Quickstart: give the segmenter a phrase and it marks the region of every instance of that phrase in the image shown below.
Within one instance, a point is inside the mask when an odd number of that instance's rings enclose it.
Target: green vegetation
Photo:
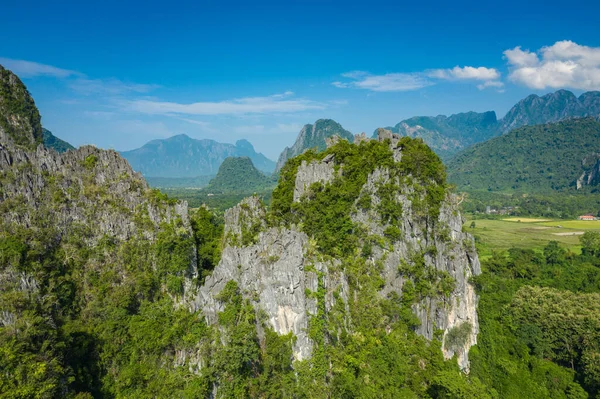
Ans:
[[[483,274],[474,279],[480,296],[479,313],[481,331],[478,337],[478,345],[471,350],[471,374],[489,387],[493,387],[501,397],[556,398],[579,398],[596,397],[600,386],[598,346],[600,339],[600,324],[598,318],[600,303],[600,258],[597,254],[600,249],[600,232],[587,232],[582,239],[582,255],[576,255],[564,249],[556,242],[548,242],[541,253],[528,249],[513,248],[506,252],[497,252],[482,264]]]
[[[479,256],[484,258],[491,256],[494,251],[505,251],[511,248],[516,247],[540,251],[551,241],[556,241],[571,251],[576,253],[580,252],[580,235],[587,231],[600,231],[600,222],[594,221],[574,221],[539,219],[522,219],[518,217],[486,219],[472,219],[472,215],[468,216],[463,228],[475,236]],[[474,228],[470,227],[473,222],[476,224]]]
[[[229,157],[223,161],[215,178],[211,180],[205,191],[212,194],[219,193],[231,194],[238,193],[251,193],[264,192],[273,188],[276,184],[275,180],[262,174],[259,170],[255,168],[250,158],[246,157],[241,157],[237,158]]]
[[[46,148],[53,149],[58,152],[62,153],[75,148],[70,144],[53,135],[49,130],[42,128],[43,138],[43,143]]]
[[[311,149],[317,152],[322,151],[326,149],[326,139],[334,136],[338,136],[342,139],[352,142],[354,137],[352,133],[346,130],[338,123],[330,119],[319,119],[313,124],[304,125],[295,142],[291,148],[286,147],[280,155],[277,164],[275,172],[278,172],[285,165],[286,161],[301,154],[307,150]]]
[[[0,127],[16,145],[22,146],[31,150],[36,148],[39,144],[43,143],[43,138],[40,115],[30,94],[18,77],[8,70],[4,69],[0,64]]]
[[[446,191],[444,166],[436,155],[420,140],[403,137],[396,146],[402,149],[402,158],[400,162],[395,163],[388,142],[380,142],[373,140],[354,145],[344,140],[320,153],[309,150],[300,156],[289,160],[281,171],[279,184],[274,190],[270,213],[272,223],[301,223],[305,232],[316,239],[322,252],[336,257],[348,255],[356,248],[362,235],[361,229],[352,222],[351,213],[369,174],[378,168],[387,170],[390,174],[389,185],[377,188],[382,193],[380,209],[384,223],[396,224],[401,216],[401,206],[390,193],[402,192],[402,186],[409,185],[413,191],[405,194],[412,200],[413,208],[420,217],[433,221],[437,219],[441,203],[444,199]],[[317,183],[310,187],[308,200],[293,203],[293,195],[297,170],[302,161],[322,160],[329,155],[333,155],[336,169],[341,167],[341,174],[329,184],[325,185]],[[395,239],[394,230],[389,228],[390,239]],[[361,201],[361,207],[367,206]]]
[[[581,215],[590,213],[595,214],[600,213],[600,196],[593,192],[591,193],[587,191],[583,192],[572,193],[562,192],[543,194],[506,194],[491,192],[485,192],[469,191],[461,194],[466,197],[462,205],[464,213],[485,213],[487,205],[492,209],[501,210],[510,208],[510,214],[514,216],[527,217],[541,217],[550,218],[573,219]]]
[[[388,127],[392,132],[404,136],[423,139],[442,159],[448,159],[462,149],[476,143],[484,141],[499,134],[498,129],[499,125],[494,111],[489,111],[483,113],[469,112],[452,115],[448,117],[441,115],[435,117],[421,116],[414,117],[400,122],[393,127]],[[377,130],[373,136],[377,136]]]
[[[592,118],[566,120],[559,123],[524,127],[472,147],[459,154],[448,163],[448,180],[457,186],[459,190],[474,191],[489,191],[510,193],[514,192],[530,194],[537,193],[550,193],[558,191],[575,191],[576,181],[583,173],[594,164],[600,151],[600,123]]]

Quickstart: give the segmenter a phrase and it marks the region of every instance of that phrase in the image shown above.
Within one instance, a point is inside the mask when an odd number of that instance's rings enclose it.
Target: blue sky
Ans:
[[[16,1],[3,4],[0,28],[0,63],[19,74],[33,95],[42,115],[43,126],[75,145],[88,144],[121,150],[137,148],[149,140],[184,133],[196,138],[210,138],[227,143],[246,137],[258,150],[275,159],[286,144],[291,146],[301,126],[321,118],[333,118],[355,133],[395,124],[411,116],[494,110],[500,118],[515,102],[531,93],[542,94],[566,87],[577,94],[589,90],[600,90],[600,32],[598,28],[599,2],[504,1],[500,2],[404,2],[260,1],[132,2],[111,0],[99,2]]]

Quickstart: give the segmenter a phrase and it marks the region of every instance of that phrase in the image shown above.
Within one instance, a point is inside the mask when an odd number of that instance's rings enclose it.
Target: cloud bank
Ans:
[[[504,55],[508,63],[509,69],[509,79],[515,83],[523,85],[533,89],[542,89],[551,88],[555,89],[564,88],[587,90],[600,90],[600,48],[584,46],[571,41],[557,41],[554,45],[543,47],[536,52],[532,52],[528,50],[522,50],[520,46],[504,51]]]
[[[420,72],[410,73],[391,73],[380,75],[376,75],[363,71],[348,72],[340,75],[350,81],[336,81],[332,83],[335,87],[342,88],[350,88],[363,89],[376,92],[399,92],[416,90],[436,84],[439,80],[452,81],[463,81],[484,82],[476,86],[481,90],[490,87],[499,88],[503,87],[503,83],[499,80],[501,76],[500,72],[493,68],[467,66],[463,67],[456,66],[451,69],[433,69]]]

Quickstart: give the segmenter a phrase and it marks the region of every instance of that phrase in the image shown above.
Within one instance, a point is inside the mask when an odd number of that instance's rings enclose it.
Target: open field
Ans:
[[[529,223],[548,222],[552,220],[550,219],[528,218],[520,217],[519,217],[513,217],[509,218],[501,219],[504,221],[516,222]]]
[[[585,231],[592,230],[600,231],[600,222],[596,221],[562,220],[556,220],[525,218],[513,218],[502,220],[475,219],[468,217],[464,226],[467,231],[477,237],[479,255],[484,258],[490,256],[493,250],[506,250],[512,247],[517,247],[541,250],[550,241],[557,241],[563,246],[576,253],[580,252],[579,238]],[[474,220],[476,226],[473,230],[470,226]]]

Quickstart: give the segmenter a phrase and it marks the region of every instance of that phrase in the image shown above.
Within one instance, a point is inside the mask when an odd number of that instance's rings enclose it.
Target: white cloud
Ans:
[[[419,89],[433,84],[422,73],[390,73],[382,75],[373,75],[367,72],[361,71],[355,71],[342,74],[342,76],[352,80],[348,82],[333,82],[332,84],[339,88],[355,88],[364,89],[376,92],[387,92],[410,91]]]
[[[480,91],[481,90],[488,88],[495,88],[500,89],[504,87],[504,83],[500,81],[487,81],[477,85],[477,87]]]
[[[359,71],[355,71],[342,74],[341,76],[351,80],[346,82],[338,81],[333,82],[332,85],[339,88],[355,88],[364,89],[375,92],[389,92],[412,91],[436,84],[438,80],[459,81],[484,81],[484,83],[479,85],[480,88],[493,87],[501,87],[503,84],[498,80],[501,75],[496,69],[492,68],[467,66],[463,67],[457,66],[451,69],[434,69],[421,72],[407,73],[390,73],[382,75],[374,75],[367,72]]]
[[[451,69],[436,69],[428,71],[427,74],[429,77],[447,80],[475,80],[492,81],[500,78],[500,74],[495,68],[477,67],[466,66],[462,67],[456,66]]]
[[[557,88],[568,88],[586,90],[600,90],[600,48],[580,45],[571,41],[558,41],[554,45],[544,47],[534,52],[517,47],[505,51],[504,54],[508,62],[510,71],[509,78],[516,83],[535,89]]]
[[[161,86],[150,84],[143,84],[124,82],[114,78],[106,79],[97,79],[79,78],[69,83],[69,87],[80,94],[87,95],[99,94],[114,95],[118,95],[131,92],[138,93],[146,93],[156,89]]]
[[[167,114],[190,115],[235,115],[254,114],[287,113],[324,109],[326,105],[304,99],[286,99],[293,94],[289,92],[281,94],[277,94],[265,97],[250,97],[217,102],[199,102],[187,104],[183,104],[174,102],[165,102],[149,100],[135,100],[127,103],[127,108],[132,111],[147,114]]]
[[[81,74],[75,71],[60,68],[49,65],[29,61],[4,58],[0,57],[0,65],[2,65],[20,77],[24,78],[28,78],[40,76],[49,76],[59,78],[65,78],[73,76],[81,76]]]
[[[523,51],[519,45],[513,49],[504,51],[504,55],[511,65],[521,67],[529,67],[536,66],[539,62],[538,56],[534,53],[527,51]]]

